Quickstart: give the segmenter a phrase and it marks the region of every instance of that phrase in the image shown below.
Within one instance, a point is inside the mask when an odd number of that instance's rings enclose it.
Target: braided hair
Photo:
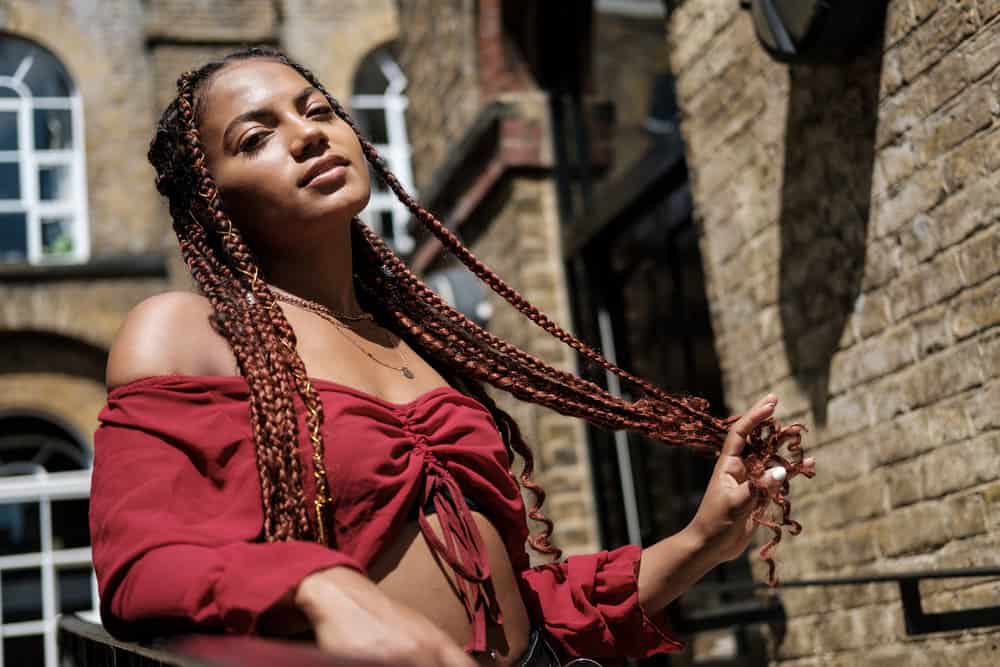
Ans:
[[[575,374],[557,368],[503,340],[463,315],[427,286],[373,230],[355,218],[351,224],[353,265],[359,302],[382,325],[408,342],[450,383],[480,401],[492,414],[511,461],[516,453],[524,460],[518,482],[534,496],[527,515],[543,526],[528,542],[540,553],[561,555],[550,541],[553,523],[541,512],[545,491],[532,481],[533,457],[514,419],[497,405],[485,388],[485,383],[527,401],[610,430],[628,429],[660,441],[718,455],[733,418],[721,420],[709,414],[707,401],[693,396],[674,395],[619,368],[552,321],[478,259],[439,219],[412,199],[339,102],[330,95],[311,72],[276,49],[254,47],[237,52],[182,74],[177,81],[178,95],[163,111],[148,153],[159,192],[166,197],[182,255],[198,287],[212,304],[211,326],[229,342],[249,389],[249,408],[264,509],[265,540],[311,539],[328,545],[321,508],[330,493],[323,461],[323,404],[296,349],[296,335],[261,276],[252,251],[223,208],[216,182],[209,172],[199,130],[199,110],[206,81],[232,62],[256,58],[275,61],[290,67],[324,95],[336,115],[354,130],[370,167],[421,224],[482,281],[526,317],[596,365],[617,375],[637,392],[638,400],[628,401]],[[771,464],[811,477],[811,470],[802,464],[798,425],[785,427],[772,418],[760,424],[748,437],[743,455],[754,489],[765,490],[760,478]],[[769,565],[769,579],[775,584],[772,551],[786,526],[795,535],[802,527],[790,518],[787,481],[769,496],[779,509],[777,518],[767,517],[768,495],[758,493],[753,520],[773,530],[773,536],[760,552]],[[304,501],[302,466],[293,443],[299,441],[296,399],[302,402],[312,452],[317,508],[313,513]]]

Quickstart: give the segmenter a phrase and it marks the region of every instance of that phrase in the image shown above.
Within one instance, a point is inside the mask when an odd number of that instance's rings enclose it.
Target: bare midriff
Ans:
[[[448,566],[439,562],[415,521],[405,527],[397,539],[369,568],[369,575],[387,596],[424,615],[461,646],[466,646],[471,630],[467,613],[454,588],[454,575]],[[490,625],[487,630],[488,646],[496,651],[497,659],[481,658],[481,665],[514,665],[527,647],[530,629],[530,622],[517,585],[514,572],[501,537],[485,516],[473,511],[472,516],[486,548],[494,589],[503,620],[503,626]],[[440,537],[440,525],[435,514],[426,517],[432,528]]]

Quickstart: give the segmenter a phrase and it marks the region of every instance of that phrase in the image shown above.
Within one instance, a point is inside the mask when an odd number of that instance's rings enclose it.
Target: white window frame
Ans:
[[[652,0],[596,0],[594,8],[597,12],[612,14],[617,14],[634,18],[663,18],[667,15],[662,1]]]
[[[3,638],[39,635],[44,637],[45,667],[58,667],[59,661],[57,640],[59,599],[57,570],[66,567],[92,566],[92,553],[90,547],[54,549],[52,526],[52,501],[65,500],[89,499],[92,470],[88,470],[48,473],[42,470],[30,475],[19,475],[0,479],[0,504],[37,502],[39,506],[40,536],[40,552],[14,554],[0,557],[0,574],[10,570],[39,568],[41,572],[42,618],[5,624],[0,608],[0,665],[4,665]],[[93,570],[91,576],[92,610],[76,613],[85,619],[100,624],[98,586]]]
[[[0,163],[18,163],[21,195],[19,199],[0,199],[0,213],[22,213],[26,216],[27,262],[34,265],[84,263],[90,256],[89,223],[86,190],[83,103],[74,87],[69,97],[34,97],[23,79],[33,63],[33,58],[29,53],[22,61],[13,75],[0,75],[0,87],[11,89],[17,94],[16,98],[0,97],[0,111],[17,113],[18,149],[0,151]],[[35,148],[34,110],[66,110],[70,111],[72,143],[69,149],[41,150]],[[73,248],[70,253],[55,255],[44,255],[42,245],[42,221],[46,218],[68,218]],[[39,167],[66,167],[70,174],[70,192],[67,199],[60,201],[41,201],[39,189]]]
[[[413,183],[411,157],[411,147],[408,137],[405,115],[409,100],[404,93],[408,82],[400,67],[383,49],[373,55],[388,83],[384,94],[354,94],[351,99],[351,110],[382,111],[385,115],[388,143],[373,144],[402,185],[413,197],[417,197]],[[415,241],[406,229],[411,216],[410,212],[391,191],[379,192],[373,186],[370,201],[359,217],[363,221],[385,237],[388,230],[383,229],[381,214],[387,211],[392,215],[392,245],[395,251],[401,254],[408,254],[414,249]]]

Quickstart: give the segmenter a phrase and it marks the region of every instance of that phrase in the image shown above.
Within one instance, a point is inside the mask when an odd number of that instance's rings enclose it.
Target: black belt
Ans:
[[[520,667],[602,667],[601,663],[588,658],[579,658],[571,660],[563,665],[560,661],[555,651],[547,642],[542,631],[537,628],[533,628],[529,637],[529,646],[516,665]]]

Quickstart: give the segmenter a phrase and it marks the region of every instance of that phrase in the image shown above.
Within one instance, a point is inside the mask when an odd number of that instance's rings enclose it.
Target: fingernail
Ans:
[[[787,471],[783,466],[778,466],[769,470],[769,473],[772,479],[779,482],[784,480],[787,476]]]

